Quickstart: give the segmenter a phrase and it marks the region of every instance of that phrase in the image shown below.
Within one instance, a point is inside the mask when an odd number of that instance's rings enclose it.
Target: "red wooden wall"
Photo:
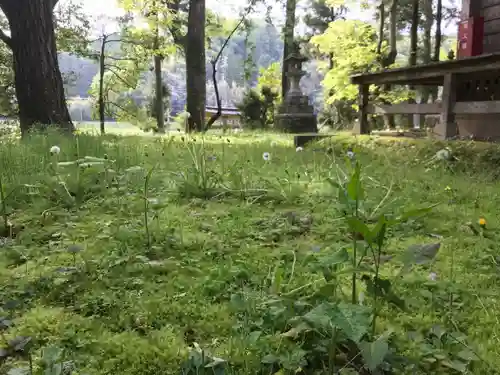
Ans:
[[[484,17],[484,29],[483,52],[484,54],[500,52],[500,0],[462,0],[462,6],[461,19],[465,20],[471,17],[481,16]]]

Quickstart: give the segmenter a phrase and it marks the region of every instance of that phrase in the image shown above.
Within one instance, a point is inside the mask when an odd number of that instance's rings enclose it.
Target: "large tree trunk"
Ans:
[[[384,67],[388,67],[395,63],[398,54],[397,47],[397,20],[398,0],[392,0],[390,8],[390,14],[389,37],[389,52],[384,62]],[[394,129],[396,125],[395,122],[395,115],[387,115],[383,117],[386,128]],[[384,84],[384,92],[389,92],[392,90],[392,86],[389,84]]]
[[[440,61],[440,54],[442,39],[442,27],[443,9],[442,0],[437,0],[435,22],[436,22],[435,35],[435,39],[434,50],[432,58],[432,61],[436,62]],[[430,98],[433,102],[437,100],[438,96],[438,88],[433,86],[430,90]]]
[[[419,16],[419,0],[412,0],[412,16],[411,18],[412,22],[410,30],[410,54],[408,62],[408,66],[413,66],[417,65],[417,56],[418,38]],[[415,99],[411,98],[407,101],[410,103],[415,103]],[[415,122],[413,121],[414,117],[413,115],[409,115],[413,123],[415,126]],[[409,88],[411,90],[415,90],[414,85],[410,85]]]
[[[432,5],[432,0],[424,0],[422,5],[423,5],[424,22],[423,27],[423,42],[422,59],[424,64],[430,63],[432,59],[432,27],[434,20]],[[421,86],[419,90],[421,98],[421,103],[428,103],[431,93],[430,87]],[[421,127],[424,116],[419,114],[414,116],[414,125],[417,127]]]
[[[286,60],[289,55],[293,52],[294,48],[294,30],[296,22],[296,0],[287,0],[286,5],[286,17],[284,29],[284,43],[282,71],[282,98],[284,99],[288,91],[289,85],[287,74],[288,70],[288,63]]]
[[[409,66],[413,66],[417,65],[417,56],[418,38],[419,16],[419,0],[412,0],[412,16],[411,20],[412,20],[410,31],[410,47]]]
[[[160,134],[165,132],[165,111],[163,97],[163,89],[162,68],[162,64],[163,56],[158,53],[160,47],[160,42],[159,19],[158,12],[156,12],[155,23],[154,50],[155,50],[154,61],[155,85],[155,106],[156,114],[157,130]]]
[[[13,65],[15,76],[16,93],[19,109],[19,115],[22,133],[26,134],[35,124],[50,125],[56,125],[65,130],[73,132],[74,128],[66,104],[62,76],[58,64],[53,18],[53,9],[57,0],[39,0],[35,1],[27,0],[0,0],[0,7],[4,12],[9,22],[11,38],[2,35],[2,39],[13,49]]]
[[[186,37],[186,72],[187,94],[187,111],[190,115],[188,121],[188,127],[187,131],[204,131],[206,95],[206,74],[205,51],[205,0],[190,0],[188,19],[188,29]]]
[[[105,134],[105,110],[104,89],[104,85],[105,67],[106,69],[105,60],[106,46],[108,35],[104,33],[102,36],[100,53],[99,58],[99,67],[100,65],[99,74],[99,87],[98,108],[101,134]]]

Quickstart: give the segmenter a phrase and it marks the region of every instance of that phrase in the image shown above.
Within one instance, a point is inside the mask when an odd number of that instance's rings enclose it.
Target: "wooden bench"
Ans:
[[[411,67],[401,68],[374,73],[355,75],[351,77],[351,82],[359,86],[359,121],[355,133],[366,134],[370,132],[368,120],[368,114],[436,114],[440,115],[440,120],[436,126],[434,132],[439,139],[446,139],[454,137],[458,134],[456,115],[467,115],[500,114],[500,53],[495,53],[456,60],[452,60]],[[443,86],[442,99],[440,103],[431,103],[411,104],[405,103],[389,105],[376,105],[369,102],[369,88],[371,84],[378,85],[387,84],[421,86]],[[473,90],[482,90],[482,92],[464,97],[461,93],[465,86],[473,82]],[[492,91],[492,95],[487,96],[489,100],[484,100],[486,90]],[[474,97],[480,97],[484,99],[479,101],[473,101]]]

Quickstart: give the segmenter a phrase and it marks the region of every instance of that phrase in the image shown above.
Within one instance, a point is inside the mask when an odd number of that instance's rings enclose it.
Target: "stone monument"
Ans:
[[[300,88],[300,80],[307,73],[302,70],[302,64],[308,59],[300,54],[298,45],[296,43],[294,52],[289,55],[285,60],[289,62],[289,70],[286,74],[289,80],[290,86],[275,116],[275,125],[276,129],[289,133],[295,133],[295,147],[304,146],[305,143],[317,138],[318,127],[317,120],[313,107],[309,103],[309,98],[303,94]]]
[[[308,96],[303,94],[300,88],[300,80],[306,74],[302,69],[302,63],[308,59],[300,54],[298,46],[296,46],[295,51],[284,60],[289,62],[289,70],[286,75],[289,79],[289,89],[284,98],[283,102],[279,108],[275,117],[275,127],[279,130],[286,132],[299,134],[304,133],[317,133],[317,119],[313,107],[309,104],[309,100]]]

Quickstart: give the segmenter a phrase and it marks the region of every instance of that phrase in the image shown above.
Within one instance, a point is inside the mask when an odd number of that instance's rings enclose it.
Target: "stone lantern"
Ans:
[[[307,61],[307,58],[301,55],[297,49],[284,60],[288,62],[289,71],[286,73],[290,83],[288,91],[284,97],[283,102],[279,108],[275,117],[275,127],[280,130],[291,133],[299,134],[304,133],[317,133],[317,120],[313,108],[309,103],[309,98],[303,94],[300,88],[300,80],[306,74],[302,69],[303,62]]]

